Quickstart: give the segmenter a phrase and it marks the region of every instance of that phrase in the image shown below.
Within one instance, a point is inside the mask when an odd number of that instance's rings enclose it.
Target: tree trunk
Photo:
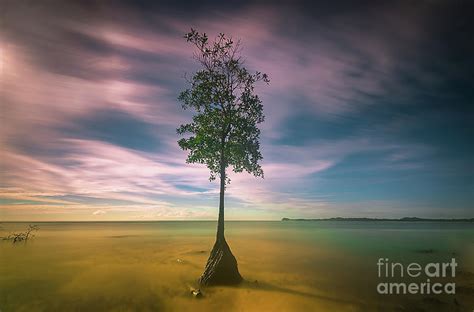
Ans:
[[[224,232],[224,195],[225,189],[226,167],[223,159],[221,156],[220,191],[220,196],[219,211],[216,241],[211,252],[204,271],[199,280],[201,285],[222,285],[237,284],[241,282],[242,278],[238,270],[237,262],[228,245],[225,239]]]

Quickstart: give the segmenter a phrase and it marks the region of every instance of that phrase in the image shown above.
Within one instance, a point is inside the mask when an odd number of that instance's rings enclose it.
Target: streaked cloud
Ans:
[[[100,1],[87,3],[7,3],[4,26],[0,31],[2,107],[0,142],[2,147],[0,198],[0,216],[6,219],[51,218],[87,219],[96,216],[114,219],[134,219],[213,218],[217,200],[217,185],[208,181],[207,168],[185,164],[185,155],[177,146],[175,128],[190,118],[190,112],[182,112],[176,97],[185,86],[184,75],[196,69],[192,61],[192,52],[181,36],[192,27],[214,34],[224,32],[242,40],[247,67],[269,73],[271,85],[258,88],[265,105],[266,120],[262,133],[265,179],[257,179],[244,174],[231,175],[232,183],[228,189],[229,217],[246,219],[277,218],[284,216],[354,215],[353,210],[372,215],[404,215],[408,206],[416,208],[412,215],[440,215],[439,208],[451,202],[453,215],[468,215],[472,208],[472,165],[471,124],[472,110],[469,106],[472,90],[466,82],[470,72],[452,58],[456,54],[468,65],[462,34],[469,22],[459,18],[462,9],[443,3],[376,2],[342,9],[337,6],[301,2],[270,6],[242,3],[229,13],[224,3],[184,11],[177,5],[142,7],[127,3],[106,4]],[[443,41],[449,41],[451,48],[444,47]]]

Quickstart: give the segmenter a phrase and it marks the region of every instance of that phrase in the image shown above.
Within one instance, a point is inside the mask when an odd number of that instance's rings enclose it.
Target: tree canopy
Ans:
[[[259,141],[260,131],[257,125],[264,121],[263,107],[262,102],[254,90],[254,84],[260,81],[270,83],[267,75],[257,71],[252,73],[244,67],[244,63],[240,54],[241,50],[240,41],[234,42],[231,38],[221,33],[211,43],[206,34],[192,30],[184,36],[186,40],[194,45],[197,50],[194,55],[195,60],[199,63],[201,68],[188,80],[189,88],[180,93],[178,98],[182,103],[183,109],[195,109],[195,114],[190,123],[181,125],[177,130],[178,134],[188,136],[177,141],[180,147],[189,152],[186,162],[206,164],[210,171],[210,180],[214,180],[218,176],[224,175],[227,184],[231,181],[225,176],[225,168],[231,166],[234,172],[246,171],[254,175],[263,177],[263,171],[259,163],[262,158]]]

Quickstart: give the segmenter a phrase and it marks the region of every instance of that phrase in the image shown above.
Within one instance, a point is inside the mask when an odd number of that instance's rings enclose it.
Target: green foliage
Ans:
[[[259,147],[259,139],[260,131],[257,125],[264,121],[263,106],[259,97],[254,92],[254,83],[261,81],[269,83],[268,75],[258,72],[251,73],[244,67],[240,54],[240,41],[236,42],[223,34],[219,34],[214,42],[210,43],[206,34],[192,30],[185,36],[186,40],[194,45],[198,49],[194,56],[201,67],[189,81],[190,87],[182,92],[178,98],[182,103],[183,109],[194,109],[195,113],[191,123],[181,125],[177,130],[178,134],[188,136],[177,141],[180,147],[189,152],[187,162],[206,164],[210,171],[210,181],[223,174],[228,166],[232,166],[234,172],[246,171],[256,176],[263,176],[263,171],[259,163],[262,158]]]

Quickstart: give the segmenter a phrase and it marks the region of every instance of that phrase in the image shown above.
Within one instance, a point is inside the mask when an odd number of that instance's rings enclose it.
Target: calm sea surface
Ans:
[[[203,289],[204,298],[192,298],[190,291],[203,269],[214,240],[216,222],[200,221],[118,222],[36,223],[40,228],[35,237],[26,243],[13,244],[7,241],[0,241],[0,311],[257,311],[472,311],[474,307],[474,225],[470,223],[422,222],[288,222],[232,221],[226,223],[226,238],[237,260],[245,282],[235,287],[215,287]],[[449,262],[453,257],[458,264],[455,278],[434,279],[430,282],[456,282],[456,294],[382,295],[377,293],[377,284],[386,281],[378,277],[377,261],[380,257],[407,265],[413,261],[422,265],[433,262]],[[1,223],[0,236],[25,229],[29,223]],[[394,278],[393,281],[411,282],[410,278]]]

